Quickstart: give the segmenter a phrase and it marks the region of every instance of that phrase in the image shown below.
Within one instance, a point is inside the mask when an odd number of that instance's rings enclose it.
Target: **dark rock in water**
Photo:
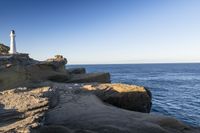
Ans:
[[[150,92],[150,91],[143,87],[139,86],[132,85],[118,84],[100,84],[98,85],[92,85],[84,86],[84,89],[94,92],[99,98],[103,100],[103,101],[121,108],[127,109],[129,110],[141,112],[148,113],[150,112],[152,103],[151,102],[152,98]]]
[[[104,83],[108,83],[112,82],[110,80],[110,74],[108,73],[89,73],[87,74],[75,74],[71,75],[71,77],[69,81],[67,82],[70,83],[89,83],[93,82]]]
[[[0,54],[8,54],[10,49],[9,47],[3,44],[0,44]]]
[[[70,73],[68,74],[85,74],[86,73],[86,69],[84,68],[69,68],[66,70]]]

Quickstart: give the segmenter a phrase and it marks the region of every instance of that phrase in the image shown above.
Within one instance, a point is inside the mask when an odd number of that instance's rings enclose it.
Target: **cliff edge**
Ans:
[[[67,59],[60,55],[57,55],[53,58],[48,59],[44,61],[38,61],[31,58],[26,54],[4,54],[0,56],[0,132],[13,133],[56,133],[123,133],[121,132],[130,133],[199,133],[200,129],[188,126],[170,117],[148,114],[150,112],[152,103],[152,96],[150,91],[146,88],[141,86],[121,84],[110,84],[110,73],[86,73],[85,68],[70,68],[66,69]]]

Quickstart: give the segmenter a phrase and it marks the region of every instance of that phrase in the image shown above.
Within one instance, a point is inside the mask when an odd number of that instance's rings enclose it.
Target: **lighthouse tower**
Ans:
[[[10,34],[10,49],[9,53],[12,54],[16,54],[17,53],[16,48],[15,35],[16,37],[15,32],[13,29]]]

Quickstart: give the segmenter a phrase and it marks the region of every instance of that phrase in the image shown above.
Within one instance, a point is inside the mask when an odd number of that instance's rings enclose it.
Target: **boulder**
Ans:
[[[67,70],[69,73],[70,74],[85,74],[86,73],[86,69],[84,68],[67,68]]]
[[[80,74],[75,74],[71,75],[69,81],[66,82],[71,83],[89,83],[93,82],[104,83],[108,83],[112,82],[110,80],[110,74],[108,73],[102,73],[98,72],[100,73],[96,73]]]
[[[0,54],[8,54],[10,49],[9,47],[3,44],[0,44]]]
[[[119,84],[99,84],[95,85],[87,85],[82,88],[89,91],[91,91],[96,95],[102,100],[105,102],[118,107],[134,111],[149,113],[151,109],[151,104],[152,106],[151,99],[152,99],[151,92],[147,89],[145,87],[133,85]]]

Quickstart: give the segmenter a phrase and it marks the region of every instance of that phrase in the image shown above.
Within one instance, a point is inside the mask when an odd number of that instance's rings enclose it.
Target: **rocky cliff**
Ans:
[[[13,55],[5,54],[0,56],[0,132],[15,133],[56,133],[125,133],[200,133],[199,129],[188,126],[170,117],[147,114],[150,112],[152,103],[151,104],[152,97],[151,93],[147,88],[140,86],[121,84],[110,84],[110,73],[86,73],[85,68],[75,68],[65,69],[67,61],[63,56],[58,55],[45,61],[39,61],[32,59],[26,54],[17,54]]]
[[[15,87],[26,84],[29,85],[29,84],[33,84],[36,82],[41,82],[49,80],[51,81],[60,82],[69,82],[67,83],[76,82],[104,82],[102,83],[110,82],[110,77],[109,73],[94,73],[90,74],[73,72],[73,71],[65,69],[67,62],[66,58],[60,55],[57,55],[53,58],[48,59],[45,61],[39,61],[32,59],[27,55],[29,54],[17,54],[11,55],[7,54],[7,55],[0,56],[0,89],[5,89]]]

